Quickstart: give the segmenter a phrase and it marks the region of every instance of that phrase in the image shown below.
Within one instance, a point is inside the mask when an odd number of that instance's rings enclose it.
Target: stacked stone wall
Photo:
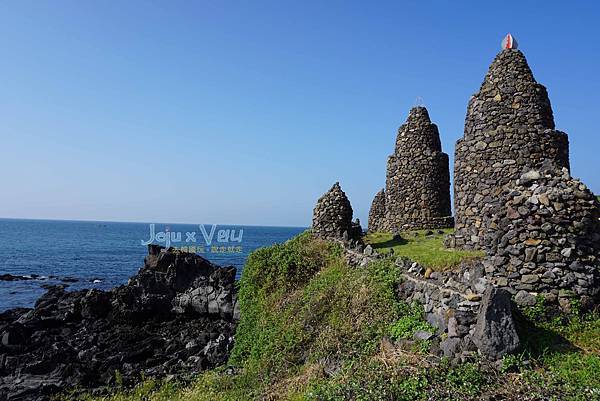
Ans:
[[[547,161],[540,169],[525,170],[519,179],[505,186],[499,202],[484,209],[483,219],[488,231],[484,240],[489,257],[484,260],[487,275],[494,278],[495,285],[505,288],[515,295],[517,302],[523,305],[533,305],[539,293],[550,303],[558,303],[563,310],[569,310],[571,299],[576,298],[586,309],[599,302],[600,281],[600,203],[590,190],[578,180],[571,178],[566,168],[560,168]]]
[[[500,360],[506,355],[518,351],[521,344],[513,314],[512,302],[508,292],[488,284],[487,280],[481,276],[482,266],[478,263],[464,267],[462,274],[447,272],[442,273],[434,272],[428,278],[428,272],[413,262],[407,272],[403,274],[404,281],[399,287],[399,293],[409,301],[415,301],[423,304],[426,318],[430,324],[438,330],[435,344],[439,349],[439,353],[455,360],[468,360],[479,354],[490,360]]]
[[[440,345],[442,354],[449,357],[464,356],[472,356],[477,349],[472,340],[483,295],[489,285],[488,281],[484,278],[484,269],[478,262],[463,265],[460,272],[433,272],[408,259],[398,258],[395,263],[403,271],[401,283],[398,288],[399,295],[410,303],[417,302],[423,305],[426,319],[433,326],[437,328],[439,333],[445,333],[447,338]]]
[[[489,360],[498,360],[508,353],[517,352],[520,342],[512,315],[510,293],[494,286],[493,282],[486,276],[484,266],[480,260],[471,260],[463,262],[459,268],[453,271],[435,272],[407,258],[399,257],[394,263],[401,269],[401,279],[397,289],[398,296],[411,304],[415,302],[423,305],[426,320],[436,329],[433,333],[423,332],[415,332],[415,339],[431,340],[431,351],[450,358],[456,361],[470,359],[479,353]],[[381,256],[375,253],[367,247],[363,249],[346,249],[346,259],[352,266],[364,266]]]

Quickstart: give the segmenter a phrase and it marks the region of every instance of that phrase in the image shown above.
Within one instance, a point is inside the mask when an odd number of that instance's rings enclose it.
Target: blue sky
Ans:
[[[126,1],[0,1],[0,134],[2,150],[3,191],[0,200],[0,217],[308,226],[316,199],[338,179],[364,224],[373,195],[384,185],[386,160],[392,150],[397,129],[420,96],[439,127],[443,146],[453,162],[454,143],[462,134],[467,102],[479,86],[507,31],[514,33],[538,81],[548,88],[557,127],[570,136],[572,173],[600,194],[598,107],[600,103],[600,36],[599,31],[600,5],[589,2],[484,2],[214,1]]]

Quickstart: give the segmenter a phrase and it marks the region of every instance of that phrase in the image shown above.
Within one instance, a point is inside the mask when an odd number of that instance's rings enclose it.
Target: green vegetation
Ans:
[[[423,318],[419,305],[408,305],[396,299],[395,290],[401,275],[392,258],[377,261],[363,268],[351,268],[344,263],[341,250],[337,245],[313,239],[304,234],[284,244],[258,250],[249,257],[240,284],[241,320],[236,335],[236,343],[228,366],[203,373],[189,383],[162,382],[147,379],[134,389],[122,390],[110,397],[88,399],[111,401],[159,401],[310,400],[318,401],[357,400],[430,400],[530,399],[587,400],[600,399],[600,320],[597,316],[574,314],[566,319],[550,315],[542,303],[524,311],[520,324],[530,340],[521,354],[506,357],[500,372],[477,360],[456,365],[428,354],[430,342],[417,342],[411,339],[417,330],[432,330]]]
[[[426,230],[407,232],[396,238],[391,233],[371,233],[366,236],[365,242],[370,244],[377,251],[384,254],[389,253],[392,248],[394,256],[402,256],[407,257],[421,264],[434,270],[444,270],[458,266],[460,262],[466,259],[471,259],[483,256],[484,254],[478,251],[468,251],[445,248],[443,244],[444,236],[454,231],[451,229],[446,229],[439,233],[433,233],[426,236]]]
[[[521,337],[525,340],[525,351],[517,358],[533,360],[534,369],[526,371],[521,363],[516,363],[515,368],[523,370],[524,375],[529,382],[540,386],[549,387],[568,395],[571,400],[582,400],[600,399],[600,334],[600,317],[596,314],[580,314],[578,301],[573,300],[571,306],[572,313],[568,315],[553,313],[550,309],[545,308],[543,298],[539,298],[536,305],[523,310],[523,314],[526,319]]]
[[[411,305],[401,304],[401,315],[397,321],[391,326],[390,331],[391,336],[393,340],[402,339],[410,339],[416,331],[425,331],[434,332],[435,329],[422,319],[423,310],[422,306],[415,304]]]

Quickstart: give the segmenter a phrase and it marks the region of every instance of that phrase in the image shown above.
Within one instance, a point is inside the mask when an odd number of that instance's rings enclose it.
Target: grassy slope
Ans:
[[[573,316],[569,321],[546,317],[541,304],[526,311],[526,321],[535,321],[537,326],[527,328],[532,340],[522,353],[505,359],[503,373],[484,369],[477,361],[452,366],[446,361],[429,356],[427,342],[410,343],[401,349],[393,344],[393,340],[410,339],[416,329],[428,329],[417,306],[409,306],[396,299],[394,289],[400,274],[390,260],[378,261],[365,268],[348,268],[341,258],[341,250],[334,245],[311,239],[304,234],[285,244],[258,250],[250,256],[242,276],[240,294],[242,317],[236,336],[236,344],[228,367],[206,372],[190,383],[184,384],[145,381],[133,390],[123,390],[103,400],[120,401],[145,400],[193,401],[200,400],[416,400],[477,400],[494,395],[501,399],[536,399],[538,394],[554,395],[554,399],[589,400],[600,396],[600,318]]]
[[[407,257],[425,266],[430,267],[435,270],[442,270],[458,266],[461,261],[468,258],[474,258],[483,256],[482,252],[469,251],[450,249],[445,248],[443,244],[443,239],[445,235],[451,233],[453,229],[445,229],[442,234],[437,233],[425,235],[426,231],[416,231],[403,233],[401,238],[394,239],[394,235],[387,233],[371,233],[366,236],[365,241],[370,244],[377,251],[383,253],[389,253],[392,248],[395,255]]]

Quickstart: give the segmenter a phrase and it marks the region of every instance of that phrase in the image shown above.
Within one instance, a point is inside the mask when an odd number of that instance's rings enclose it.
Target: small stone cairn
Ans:
[[[353,212],[350,202],[340,186],[339,182],[336,182],[329,191],[319,198],[313,212],[313,219],[311,232],[315,237],[323,239],[348,241],[351,240],[360,240],[362,230],[358,221],[355,223],[352,222]]]

